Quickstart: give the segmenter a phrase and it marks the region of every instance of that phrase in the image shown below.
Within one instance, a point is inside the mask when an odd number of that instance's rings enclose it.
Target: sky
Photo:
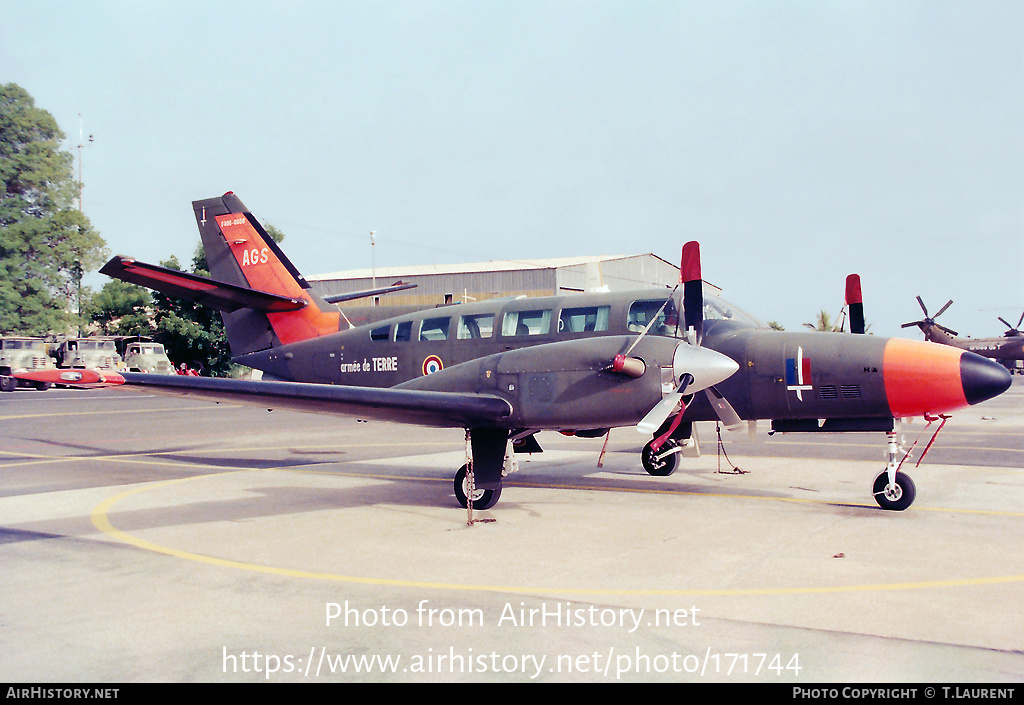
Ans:
[[[921,338],[900,324],[922,318],[918,294],[933,313],[953,299],[938,321],[974,338],[1000,334],[1024,312],[1024,4],[1017,0],[668,0],[391,0],[193,1],[0,0],[0,83],[17,83],[57,119],[82,170],[84,211],[114,253],[157,264],[173,255],[187,265],[199,241],[190,202],[234,191],[260,220],[285,232],[284,250],[306,276],[356,268],[649,253],[677,263],[683,242],[700,240],[704,277],[741,309],[796,330],[823,310],[840,312],[847,273],[861,274],[869,333]]]

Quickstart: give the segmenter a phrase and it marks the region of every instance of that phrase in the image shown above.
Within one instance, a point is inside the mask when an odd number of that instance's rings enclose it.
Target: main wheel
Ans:
[[[678,459],[678,453],[670,452],[678,447],[678,443],[671,439],[665,441],[656,452],[652,449],[653,440],[646,444],[641,453],[641,459],[644,469],[653,476],[669,476],[676,470]],[[669,453],[660,458],[664,453]]]
[[[916,496],[916,488],[911,478],[903,473],[896,473],[894,487],[889,488],[888,472],[882,472],[875,480],[873,486],[873,495],[876,501],[882,509],[897,511],[905,510],[912,504]]]
[[[501,494],[501,486],[493,490],[475,489],[473,495],[473,508],[483,510],[493,507],[497,502]],[[454,489],[456,497],[461,506],[465,508],[468,507],[468,465],[463,465],[457,472],[454,479]]]

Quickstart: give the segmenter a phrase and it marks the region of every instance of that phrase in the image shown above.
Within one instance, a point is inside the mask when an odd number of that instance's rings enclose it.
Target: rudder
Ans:
[[[307,304],[299,310],[283,312],[265,312],[248,308],[222,314],[233,357],[338,331],[340,326],[340,312],[312,293],[308,284],[261,225],[232,191],[221,197],[192,202],[212,279],[226,283],[303,301]]]

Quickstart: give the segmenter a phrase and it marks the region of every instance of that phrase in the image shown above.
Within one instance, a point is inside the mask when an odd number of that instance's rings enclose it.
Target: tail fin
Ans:
[[[212,278],[220,282],[305,302],[298,310],[275,312],[245,308],[234,311],[221,311],[233,357],[283,344],[291,343],[339,331],[341,312],[312,293],[309,285],[265,230],[234,194],[229,192],[221,197],[192,202]]]

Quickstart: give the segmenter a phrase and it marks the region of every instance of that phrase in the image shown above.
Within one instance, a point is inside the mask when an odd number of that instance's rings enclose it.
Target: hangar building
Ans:
[[[521,296],[538,297],[593,290],[623,291],[661,286],[672,287],[679,281],[679,267],[653,254],[619,256],[597,256],[551,259],[494,261],[470,264],[393,267],[345,271],[305,277],[315,294],[327,296],[377,288],[399,282],[415,284],[416,288],[387,294],[382,301],[389,306],[433,306],[448,303]]]

